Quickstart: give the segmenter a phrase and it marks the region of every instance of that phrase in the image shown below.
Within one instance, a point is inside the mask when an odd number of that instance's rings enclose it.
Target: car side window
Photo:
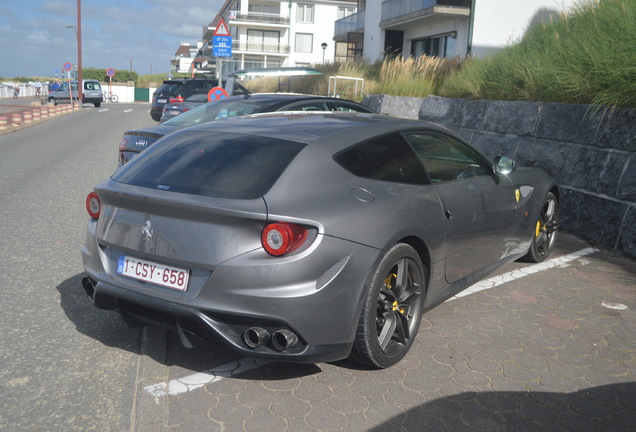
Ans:
[[[328,111],[328,108],[325,103],[319,102],[303,102],[301,103],[291,104],[284,108],[284,110],[289,111]],[[280,111],[282,110],[277,110]]]
[[[462,142],[446,134],[426,131],[427,132],[410,132],[404,134],[406,140],[410,143],[421,162],[424,166],[432,182],[441,182],[458,181],[477,176],[492,174],[489,162],[480,154]]]
[[[429,182],[423,167],[414,151],[400,134],[389,134],[358,144],[338,153],[334,157],[337,162],[351,173],[360,177],[392,182],[415,184],[428,184]]]
[[[358,106],[357,105],[353,105],[342,102],[331,102],[332,106],[333,104],[334,111],[343,112],[359,112],[370,113],[371,111],[370,109],[366,109]]]

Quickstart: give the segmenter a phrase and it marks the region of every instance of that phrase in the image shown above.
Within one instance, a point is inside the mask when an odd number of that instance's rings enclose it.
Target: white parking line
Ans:
[[[201,388],[207,384],[216,382],[259,367],[272,362],[267,360],[258,362],[252,358],[246,358],[233,362],[227,363],[218,367],[202,372],[144,387],[145,391],[155,398],[178,395]],[[545,262],[522,268],[487,279],[481,281],[448,300],[448,301],[507,283],[539,272],[558,267],[568,267],[570,262],[599,251],[598,249],[590,247],[571,254],[549,260]],[[588,264],[589,260],[581,260],[583,265]]]
[[[581,250],[568,255],[556,258],[527,267],[520,268],[513,271],[480,281],[455,296],[450,298],[448,301],[452,300],[501,285],[542,271],[557,267],[568,267],[569,263],[582,257],[599,251],[598,249],[590,247]],[[590,262],[586,260],[581,260],[583,265]]]
[[[238,374],[260,367],[271,362],[267,360],[256,363],[256,359],[252,358],[246,358],[233,362],[227,363],[218,367],[203,372],[172,380],[168,382],[163,382],[146,387],[143,389],[152,396],[156,398],[167,396],[173,396],[188,392],[202,387],[209,383],[213,383],[232,376]]]

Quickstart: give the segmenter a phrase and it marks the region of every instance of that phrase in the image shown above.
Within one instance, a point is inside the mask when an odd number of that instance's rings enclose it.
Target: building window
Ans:
[[[338,10],[337,19],[341,19],[355,13],[355,8],[351,7],[339,7]]]
[[[275,14],[277,15],[280,14],[280,4],[279,3],[275,4],[248,4],[248,12],[252,13]]]
[[[280,52],[280,33],[276,31],[254,30],[248,28],[247,35],[247,49],[251,51],[274,52]]]
[[[263,68],[264,66],[264,59],[260,57],[252,57],[246,56],[244,62],[244,67],[247,69]]]
[[[302,4],[298,4],[297,7],[296,19],[298,23],[314,23],[314,5]]]
[[[313,34],[300,33],[296,33],[295,44],[295,51],[299,53],[313,53]]]
[[[424,55],[433,57],[454,57],[456,49],[456,39],[455,34],[446,34],[412,41],[411,46],[411,55],[416,58]]]

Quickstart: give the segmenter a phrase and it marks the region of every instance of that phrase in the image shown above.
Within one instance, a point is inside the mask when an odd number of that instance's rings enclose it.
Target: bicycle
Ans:
[[[103,92],[103,96],[104,102],[118,102],[118,96],[115,94],[111,92]]]

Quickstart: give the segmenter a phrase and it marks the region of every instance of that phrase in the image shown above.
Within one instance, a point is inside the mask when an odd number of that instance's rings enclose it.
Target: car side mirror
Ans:
[[[499,174],[506,175],[510,174],[514,172],[516,168],[516,163],[511,159],[504,156],[497,156],[494,161],[494,169],[495,173]]]

